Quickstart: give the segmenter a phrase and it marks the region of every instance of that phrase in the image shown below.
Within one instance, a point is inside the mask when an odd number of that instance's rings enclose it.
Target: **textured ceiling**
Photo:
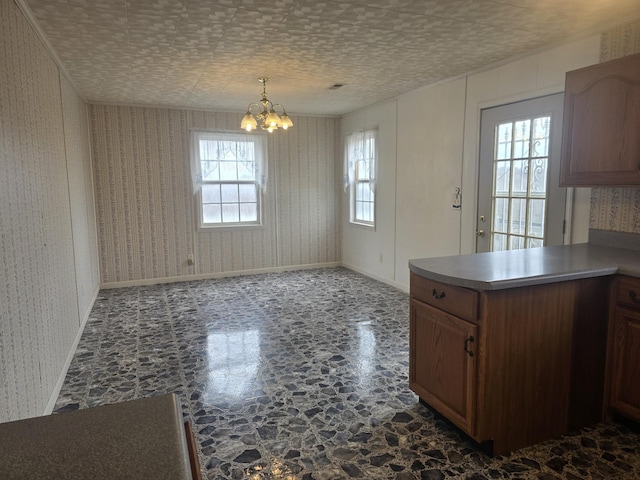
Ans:
[[[269,75],[267,90],[272,101],[284,104],[289,113],[322,114],[341,114],[447,78],[458,76],[530,51],[623,24],[640,16],[640,0],[349,0],[343,1],[295,0],[17,0],[20,5],[26,3],[74,83],[88,101],[101,103],[142,104],[238,111],[244,110],[249,102],[258,100],[262,89],[256,78]],[[335,83],[345,84],[341,89],[329,89]]]

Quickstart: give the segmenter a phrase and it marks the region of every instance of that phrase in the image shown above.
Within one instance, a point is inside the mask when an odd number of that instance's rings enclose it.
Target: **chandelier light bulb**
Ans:
[[[241,122],[241,128],[249,132],[256,128],[257,126],[257,122],[256,120],[250,112],[251,111],[247,111],[247,112],[244,116]]]

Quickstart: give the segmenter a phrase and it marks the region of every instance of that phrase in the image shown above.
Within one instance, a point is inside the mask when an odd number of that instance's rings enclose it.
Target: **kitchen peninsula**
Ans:
[[[128,478],[180,480],[196,480],[202,478],[194,439],[189,422],[184,422],[178,397],[174,394],[166,394],[113,404],[77,410],[72,412],[37,417],[0,424],[0,477],[4,480],[16,479],[53,480],[57,479],[78,480],[108,480]]]
[[[424,402],[443,415],[496,456],[602,421],[604,409],[612,408],[634,419],[635,408],[640,406],[637,388],[617,388],[614,380],[627,383],[638,374],[636,367],[622,368],[625,362],[614,350],[625,342],[608,342],[617,324],[607,320],[614,315],[616,298],[633,305],[636,293],[640,294],[640,272],[640,253],[636,236],[621,235],[616,247],[596,243],[600,238],[599,232],[593,232],[594,243],[585,244],[413,260],[409,261],[411,309],[410,350],[410,386]],[[622,373],[605,375],[605,370],[612,372],[614,364]],[[617,390],[622,399],[619,403],[614,396]],[[626,324],[636,321],[625,315]],[[632,338],[639,329],[633,324]]]

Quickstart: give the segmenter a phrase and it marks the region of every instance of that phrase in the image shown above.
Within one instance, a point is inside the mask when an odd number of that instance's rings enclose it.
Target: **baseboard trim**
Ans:
[[[342,263],[343,267],[354,271],[381,282],[396,288],[409,294],[409,286],[405,285],[381,276],[369,271],[355,266],[347,263]]]
[[[45,408],[43,415],[48,415],[52,413],[65,380],[69,367],[74,356],[93,307],[100,290],[99,285],[94,292],[88,308],[85,313],[81,322],[75,339],[70,349],[63,367]]]
[[[158,284],[205,280],[219,278],[250,275],[266,273],[277,273],[289,271],[304,270],[323,268],[333,268],[342,266],[342,262],[330,262],[326,263],[309,264],[246,270],[233,271],[203,274],[189,275],[169,277],[145,279],[117,282],[111,282],[100,284],[100,289],[110,289],[139,286],[145,286]]]

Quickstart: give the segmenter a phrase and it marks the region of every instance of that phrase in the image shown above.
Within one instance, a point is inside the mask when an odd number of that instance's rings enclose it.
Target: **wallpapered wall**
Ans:
[[[294,129],[270,135],[268,144],[269,166],[268,190],[263,204],[264,226],[258,229],[246,229],[203,231],[196,228],[197,214],[191,190],[189,166],[189,132],[191,128],[238,130],[241,114],[159,108],[94,105],[90,107],[92,144],[94,159],[101,281],[108,286],[148,279],[163,279],[194,275],[203,275],[339,262],[341,253],[340,244],[338,164],[339,120],[334,118],[296,116]],[[195,255],[195,266],[186,265],[189,252]]]
[[[631,233],[640,233],[640,188],[619,188],[592,188],[590,216],[590,228]],[[605,61],[640,52],[640,21],[639,21],[604,32],[601,39],[600,61]]]
[[[90,161],[88,152],[86,108],[66,80],[61,78],[57,67],[21,12],[11,0],[0,0],[0,422],[42,414],[51,405],[82,322],[87,315],[98,287],[97,258],[91,189]]]

